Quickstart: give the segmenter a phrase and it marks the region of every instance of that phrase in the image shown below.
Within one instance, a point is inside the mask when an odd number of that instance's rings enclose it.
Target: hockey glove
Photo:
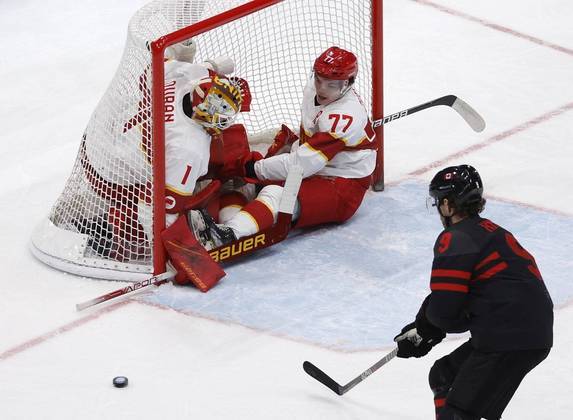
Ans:
[[[271,145],[268,149],[266,153],[265,158],[266,158],[283,153],[288,153],[293,143],[298,140],[298,136],[287,126],[284,124],[282,124],[280,129],[275,136]]]
[[[169,47],[166,50],[166,57],[169,59],[174,59],[182,62],[193,63],[196,52],[196,43],[192,38],[187,40]]]
[[[419,358],[426,355],[435,345],[442,341],[446,334],[429,323],[420,322],[418,320],[405,326],[401,331],[393,340],[398,344],[398,350],[397,357],[404,358],[414,357]]]
[[[244,178],[244,177],[256,179],[256,174],[255,176],[253,167],[255,161],[262,159],[262,155],[258,152],[254,151],[248,153],[233,160],[225,162],[223,168],[219,170],[216,176],[220,179],[229,179],[235,177]],[[249,166],[253,172],[249,174]]]

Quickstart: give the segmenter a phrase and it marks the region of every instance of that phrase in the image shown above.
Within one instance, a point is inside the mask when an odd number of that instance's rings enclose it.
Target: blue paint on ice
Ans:
[[[331,347],[349,350],[370,349],[388,345],[401,327],[412,320],[422,300],[428,292],[429,272],[431,267],[433,242],[442,229],[437,214],[425,208],[426,186],[418,181],[411,180],[389,188],[383,193],[369,193],[359,211],[352,220],[343,225],[334,225],[303,232],[295,232],[284,242],[226,267],[227,276],[212,290],[204,294],[192,288],[167,286],[159,288],[155,294],[146,298],[153,302],[227,322],[232,322]],[[522,206],[489,200],[484,215],[513,232],[521,243],[534,255],[556,305],[573,297],[573,283],[569,278],[573,268],[569,247],[573,232],[573,219]]]

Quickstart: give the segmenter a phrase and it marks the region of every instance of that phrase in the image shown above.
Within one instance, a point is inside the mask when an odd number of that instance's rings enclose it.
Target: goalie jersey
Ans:
[[[207,173],[210,153],[211,136],[201,125],[191,119],[191,105],[188,94],[200,79],[209,78],[209,70],[200,64],[192,64],[174,61],[170,61],[165,64],[165,131],[166,201],[167,211],[175,208],[177,196],[192,196],[198,178]]]
[[[327,105],[318,105],[315,99],[316,95],[313,79],[310,79],[305,88],[302,102],[300,138],[293,145],[290,153],[274,156],[255,163],[255,171],[260,180],[285,180],[289,166],[296,164],[301,165],[304,171],[304,178],[313,175],[350,178],[361,178],[369,176],[374,170],[376,163],[376,151],[375,134],[366,110],[357,92],[352,88],[339,99]]]

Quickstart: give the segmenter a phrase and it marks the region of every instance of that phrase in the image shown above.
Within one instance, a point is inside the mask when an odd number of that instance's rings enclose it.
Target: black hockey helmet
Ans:
[[[432,180],[429,187],[429,193],[437,206],[445,197],[454,202],[453,205],[459,208],[482,203],[483,184],[480,175],[474,167],[465,164],[461,165],[448,167],[439,171]]]

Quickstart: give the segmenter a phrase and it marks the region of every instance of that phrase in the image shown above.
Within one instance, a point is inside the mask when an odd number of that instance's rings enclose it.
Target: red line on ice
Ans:
[[[468,20],[498,31],[504,33],[523,39],[542,46],[550,48],[568,55],[573,56],[573,50],[540,39],[494,23],[484,19],[478,18],[462,12],[432,2],[427,0],[410,0],[412,1],[427,6],[431,7],[448,14]]]
[[[501,141],[551,119],[573,109],[573,101],[556,109],[534,118],[530,120],[478,143],[444,157],[409,173],[405,177],[385,183],[388,187],[396,185],[407,179],[422,175],[432,170],[443,167],[448,162],[452,160],[457,159]],[[516,204],[555,214],[569,217],[573,216],[571,213],[543,207],[505,198],[488,196],[487,197],[500,201]]]
[[[17,346],[0,353],[0,361],[3,361],[12,357],[29,349],[37,346],[61,334],[68,332],[86,324],[99,318],[103,315],[111,312],[132,302],[133,301],[127,300],[106,307],[85,317],[78,319],[58,328],[27,341]]]
[[[553,118],[573,109],[573,101],[556,109],[534,118],[510,129],[491,137],[479,143],[470,146],[457,152],[455,152],[414,171],[410,172],[407,176],[418,176],[436,168],[441,167],[447,162],[456,159],[494,144],[533,127],[534,126],[547,121]]]

